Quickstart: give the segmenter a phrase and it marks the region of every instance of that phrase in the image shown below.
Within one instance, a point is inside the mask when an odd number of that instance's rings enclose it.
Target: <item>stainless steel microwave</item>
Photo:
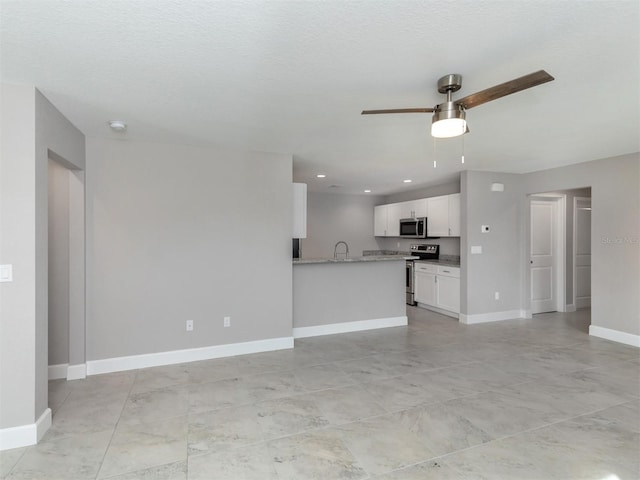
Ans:
[[[400,227],[399,229],[400,237],[407,238],[427,238],[427,217],[421,217],[419,218],[412,218],[400,219]]]

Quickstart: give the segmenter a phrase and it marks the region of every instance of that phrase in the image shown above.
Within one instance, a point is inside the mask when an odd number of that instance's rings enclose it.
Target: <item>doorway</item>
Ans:
[[[543,194],[530,197],[530,262],[529,270],[530,280],[531,310],[532,314],[557,311],[565,311],[565,270],[564,265],[565,261],[565,209],[566,199],[565,195]]]
[[[529,260],[530,302],[532,314],[547,312],[571,312],[591,306],[591,187],[585,187],[529,195],[530,213],[530,239]],[[589,316],[588,310],[582,314]]]
[[[85,329],[85,190],[84,171],[77,169],[61,157],[50,151],[48,162],[48,351],[49,379],[77,379],[86,377]]]
[[[573,303],[576,309],[591,307],[591,197],[581,197],[575,196],[573,206]]]

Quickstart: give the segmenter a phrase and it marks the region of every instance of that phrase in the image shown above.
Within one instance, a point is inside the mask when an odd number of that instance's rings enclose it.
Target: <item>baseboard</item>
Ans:
[[[582,298],[577,298],[576,301],[576,308],[586,308],[591,307],[591,297],[584,297]]]
[[[63,379],[67,379],[68,364],[64,364],[50,365],[48,367],[48,379],[50,380]]]
[[[92,375],[174,364],[219,358],[240,355],[293,348],[293,337],[276,338],[231,344],[146,354],[88,361],[86,365],[86,375]]]
[[[589,335],[605,339],[624,344],[640,348],[640,335],[631,334],[617,330],[591,325],[589,326]]]
[[[51,410],[47,408],[35,423],[31,424],[8,428],[0,429],[0,451],[28,446],[37,444],[51,426],[52,418]]]
[[[466,324],[475,324],[517,319],[522,318],[528,318],[526,310],[513,310],[509,311],[492,312],[481,314],[460,314],[459,317],[460,322]]]
[[[340,323],[305,327],[293,327],[293,338],[302,338],[343,333],[392,327],[409,325],[407,316],[402,316],[398,317],[391,317]]]
[[[565,305],[565,312],[569,313],[576,312],[576,305],[574,304],[567,304],[569,305]]]
[[[459,314],[454,312],[442,309],[439,308],[431,305],[424,304],[417,302],[416,301],[416,306],[428,310],[444,315],[457,319],[459,319]]]
[[[67,371],[66,380],[73,380],[82,379],[86,378],[87,372],[87,368],[86,364],[79,364],[75,365],[69,365]]]

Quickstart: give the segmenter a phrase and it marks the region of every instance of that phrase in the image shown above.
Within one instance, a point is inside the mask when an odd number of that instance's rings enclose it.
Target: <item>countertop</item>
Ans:
[[[387,250],[366,250],[362,253],[366,255],[387,256],[392,255],[399,256],[403,256],[408,259],[413,259],[417,262],[426,263],[450,267],[460,267],[460,257],[456,255],[441,254],[439,259],[435,260],[422,260],[418,257],[412,256],[410,252]]]
[[[293,259],[293,265],[308,264],[339,263],[351,263],[370,262],[393,261],[416,260],[420,257],[408,255],[365,255],[367,256],[350,257],[346,259],[343,256],[337,259],[331,258],[307,258]]]
[[[460,266],[460,262],[455,260],[440,259],[438,260],[415,260],[416,263],[424,263],[450,267],[455,267],[459,268]]]

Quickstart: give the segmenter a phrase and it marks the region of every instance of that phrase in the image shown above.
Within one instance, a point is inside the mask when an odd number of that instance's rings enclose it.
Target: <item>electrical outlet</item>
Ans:
[[[499,300],[500,298],[500,292],[497,292],[497,290],[494,294],[494,296],[495,300]]]
[[[484,233],[488,233],[490,228],[489,225],[482,225],[481,228],[481,232]]]
[[[224,327],[230,327],[231,318],[229,316],[225,316],[227,317],[224,317]]]
[[[187,320],[186,323],[186,331],[193,331],[194,327],[194,323],[193,320]]]

